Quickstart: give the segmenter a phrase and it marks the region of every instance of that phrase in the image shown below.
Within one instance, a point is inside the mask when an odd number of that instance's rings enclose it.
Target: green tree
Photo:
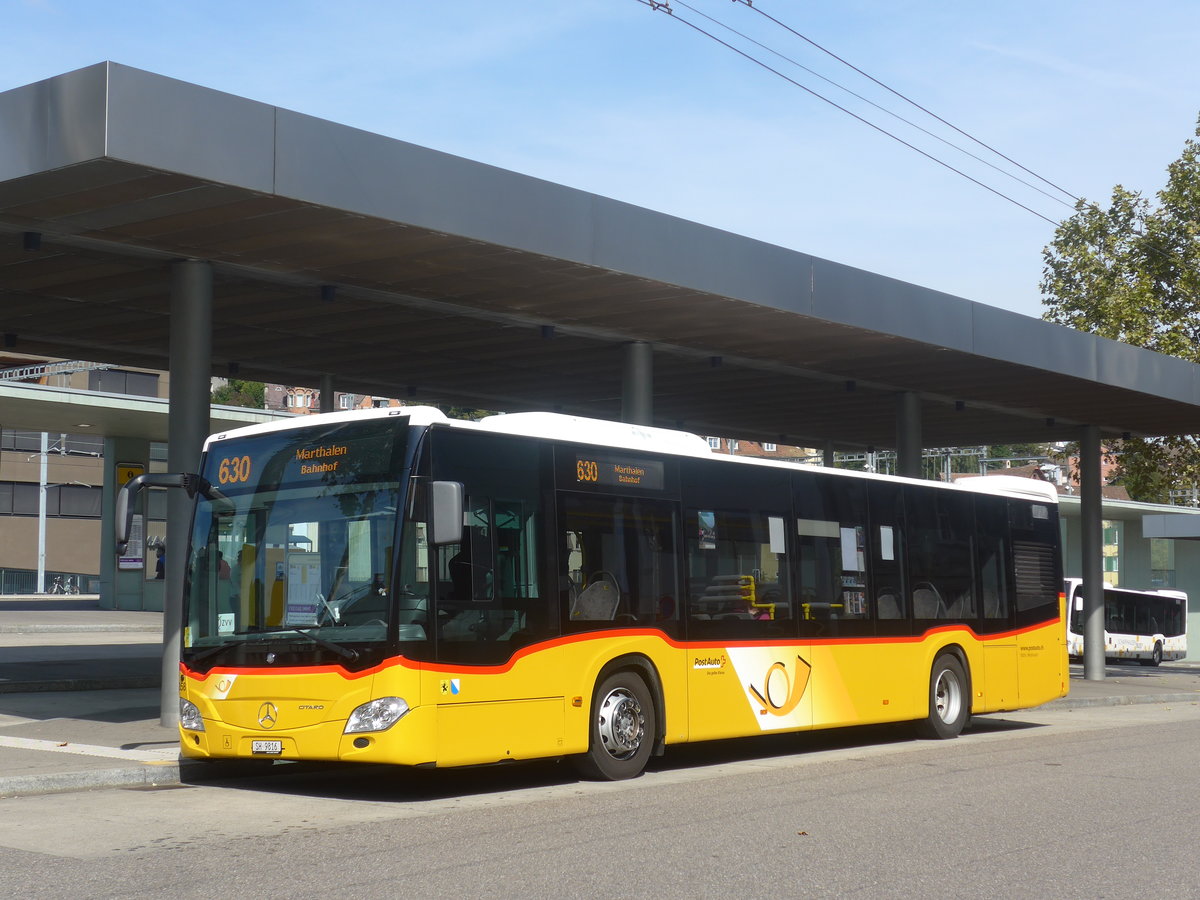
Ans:
[[[212,390],[212,403],[220,405],[236,406],[261,409],[265,407],[265,386],[263,382],[247,381],[231,378],[224,384]]]
[[[1167,185],[1156,194],[1157,205],[1117,184],[1107,210],[1081,199],[1073,216],[1062,223],[1043,253],[1044,265],[1042,285],[1046,320],[1200,363],[1200,123],[1193,137],[1187,140],[1182,155],[1168,166]],[[1107,442],[1106,453],[1118,465],[1116,481],[1124,484],[1133,499],[1164,502],[1172,489],[1191,488],[1200,482],[1200,441],[1195,434]]]
[[[458,406],[446,403],[438,404],[438,408],[449,418],[477,421],[487,416],[494,415],[491,411],[481,409]]]

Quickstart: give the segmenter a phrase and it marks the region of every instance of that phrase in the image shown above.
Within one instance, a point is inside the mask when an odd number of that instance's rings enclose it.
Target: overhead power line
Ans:
[[[1054,226],[1058,226],[1059,222],[1046,216],[1029,206],[961,170],[858,114],[780,71],[757,57],[726,41],[686,18],[675,13],[668,2],[660,0],[636,0],[654,10],[667,13],[670,18],[694,30],[811,95],[935,163]]]
[[[1074,202],[1078,203],[1080,198],[1066,189],[1047,179],[938,115],[900,92],[849,62],[815,41],[755,6],[753,0],[732,0],[743,5],[784,29],[902,100],[963,136],[1070,198]]]
[[[815,77],[934,139],[1030,189],[1069,208],[1073,208],[1072,204],[969,150],[858,93],[842,84],[802,64],[796,60],[690,5],[682,0],[674,0],[677,5],[686,8],[710,22]],[[1004,159],[1008,158],[910,100],[906,101]],[[900,97],[907,100],[900,94],[816,44],[810,41],[814,46]],[[1034,177],[1044,182],[1046,180],[1031,172]],[[1013,162],[1019,168],[1025,169],[1020,164]]]
[[[675,12],[672,2],[799,69],[849,94],[859,100],[1041,194],[1078,212],[1086,209],[1106,215],[1107,211],[1095,203],[1084,199],[1020,163],[873,76],[797,30],[757,7],[754,0],[731,0],[750,9],[943,125],[1074,201],[1070,204],[977,155],[813,70],[769,46],[700,11],[683,0],[636,0],[654,11],[661,12],[771,73],[952,172],[1056,227],[1062,224],[997,189],[977,179],[839,104],[815,90],[797,81],[748,52],[724,40]],[[1162,259],[1181,265],[1187,265],[1175,252],[1147,243],[1144,248]]]

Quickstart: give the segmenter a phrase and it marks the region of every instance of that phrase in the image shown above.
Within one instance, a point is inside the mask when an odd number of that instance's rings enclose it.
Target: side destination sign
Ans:
[[[576,461],[576,483],[617,487],[637,487],[655,490],[663,490],[665,484],[664,467],[663,462],[620,457],[604,457],[593,455],[578,454]]]

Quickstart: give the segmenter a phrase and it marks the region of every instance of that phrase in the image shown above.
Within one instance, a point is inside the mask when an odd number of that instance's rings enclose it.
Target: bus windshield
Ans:
[[[198,497],[186,575],[183,656],[191,664],[277,665],[364,661],[378,655],[389,636],[393,550],[407,475],[405,464],[407,429],[402,419],[376,419],[351,423],[339,422],[211,443],[202,474],[219,492],[214,500]],[[423,637],[410,628],[400,639]]]

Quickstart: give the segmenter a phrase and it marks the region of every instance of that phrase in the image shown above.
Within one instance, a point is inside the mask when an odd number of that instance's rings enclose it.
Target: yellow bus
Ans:
[[[197,497],[186,562],[180,679],[181,745],[185,757],[353,761],[439,768],[567,756],[592,778],[629,779],[671,744],[788,731],[911,720],[927,737],[955,738],[974,714],[1036,706],[1066,694],[1068,682],[1056,496],[1043,482],[978,477],[967,487],[714,455],[703,438],[674,431],[543,413],[496,415],[477,422],[452,421],[428,406],[312,415],[211,436],[199,474],[141,477],[118,501],[121,522],[141,482],[184,485]]]

